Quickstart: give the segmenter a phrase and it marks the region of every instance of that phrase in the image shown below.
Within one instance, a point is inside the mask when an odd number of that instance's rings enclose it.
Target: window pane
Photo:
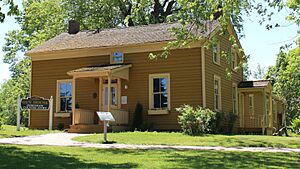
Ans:
[[[216,109],[219,109],[219,96],[217,95],[215,95],[215,105]]]
[[[161,103],[160,100],[160,96],[161,98],[160,94],[154,94],[154,108],[160,108]]]
[[[61,98],[60,101],[60,111],[66,111],[66,98]]]
[[[167,78],[160,78],[160,84],[161,88],[160,91],[163,92],[167,92],[167,85],[168,81]]]
[[[66,90],[66,96],[72,96],[72,83],[67,83],[65,84]]]
[[[161,93],[161,108],[165,108],[168,107],[168,97],[167,93],[163,93],[162,95]]]
[[[108,87],[105,87],[105,105],[108,105]]]
[[[113,61],[116,62],[122,62],[123,60],[123,53],[121,52],[115,52],[113,55]]]
[[[159,78],[154,78],[153,81],[153,92],[159,92],[159,85],[160,81],[159,83]]]
[[[60,83],[60,97],[62,97],[66,96],[66,87],[65,83]]]
[[[112,99],[111,105],[117,105],[116,100],[116,91],[115,87],[111,87],[111,91]]]
[[[71,111],[72,109],[72,98],[67,98],[66,101],[67,105],[66,106],[67,111]]]

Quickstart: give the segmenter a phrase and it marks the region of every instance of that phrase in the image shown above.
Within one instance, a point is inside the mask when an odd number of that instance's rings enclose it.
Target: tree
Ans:
[[[3,3],[3,0],[0,0],[0,23],[4,22],[5,17],[8,15],[8,16],[17,15],[19,14],[18,5],[15,4],[13,0],[7,0],[9,1],[5,0]],[[8,8],[8,12],[4,13],[1,7],[1,6],[4,7],[4,6],[8,6],[9,10]]]
[[[7,15],[17,14],[17,21],[21,27],[21,30],[13,30],[7,33],[3,50],[5,54],[4,58],[4,62],[10,64],[10,69],[13,78],[3,85],[6,90],[0,92],[3,98],[8,97],[8,93],[14,93],[14,98],[17,94],[9,90],[14,90],[22,92],[24,96],[29,95],[30,67],[30,59],[19,57],[18,54],[31,49],[66,30],[68,20],[73,19],[78,21],[82,24],[82,29],[99,29],[117,27],[121,27],[178,21],[182,24],[180,27],[173,30],[176,41],[170,43],[164,48],[165,50],[160,56],[167,57],[171,48],[176,47],[186,46],[190,43],[204,37],[197,37],[192,31],[199,31],[206,30],[206,26],[204,21],[218,19],[221,26],[220,34],[224,34],[230,21],[232,22],[239,35],[242,36],[243,24],[242,14],[249,14],[255,10],[266,16],[267,12],[262,6],[251,0],[221,0],[217,1],[211,0],[117,0],[39,0],[28,0],[23,2],[23,10],[19,11],[12,0],[8,0],[2,5],[9,6],[10,9]],[[272,1],[265,0],[270,6],[281,10],[283,6],[287,6],[293,13],[287,18],[299,24],[299,1],[289,0],[285,4],[282,0]],[[228,39],[232,42],[232,47],[238,48],[237,42],[231,35]],[[0,22],[2,22],[5,16],[0,8]],[[5,102],[0,109],[10,104],[15,105],[13,102]],[[212,42],[216,41],[210,37],[206,37]],[[14,113],[15,109],[12,108],[10,113]],[[241,53],[243,49],[238,49]]]
[[[299,46],[287,52],[282,50],[278,55],[276,65],[269,68],[265,78],[273,80],[273,92],[281,98],[285,100],[287,104],[287,121],[289,122],[296,117],[300,115],[300,87],[299,89],[300,83],[300,46]]]
[[[252,74],[253,74],[253,78],[257,80],[265,79],[264,78],[264,77],[266,73],[265,67],[264,67],[259,64],[257,64],[257,66],[255,70],[254,70]]]

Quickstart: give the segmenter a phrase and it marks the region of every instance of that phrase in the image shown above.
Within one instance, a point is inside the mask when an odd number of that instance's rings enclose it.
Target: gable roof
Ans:
[[[170,29],[173,28],[180,27],[180,23],[171,23],[169,24],[164,23],[160,24],[155,24],[139,26],[130,27],[122,28],[116,28],[100,30],[99,32],[95,31],[82,31],[76,34],[63,33],[47,41],[26,53],[28,55],[35,53],[47,52],[63,50],[68,50],[88,48],[94,48],[109,47],[122,46],[143,44],[148,43],[161,42],[165,42],[175,40],[175,37],[172,36]],[[202,30],[194,33],[200,36],[206,36],[213,32],[217,27],[220,23],[217,21],[205,22],[208,27],[206,32]]]
[[[262,88],[267,87],[270,83],[271,85],[271,81],[269,80],[259,80],[255,81],[244,81],[239,83],[238,88]]]

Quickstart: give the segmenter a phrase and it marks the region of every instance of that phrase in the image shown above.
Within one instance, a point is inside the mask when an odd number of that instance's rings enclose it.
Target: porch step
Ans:
[[[103,125],[91,124],[78,124],[74,125],[70,125],[70,129],[67,131],[70,133],[103,133]]]

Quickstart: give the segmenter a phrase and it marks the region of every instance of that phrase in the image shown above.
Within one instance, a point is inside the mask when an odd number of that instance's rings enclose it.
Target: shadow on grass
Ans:
[[[105,144],[114,144],[118,142],[114,141],[103,141],[100,143]]]
[[[79,168],[132,168],[136,168],[138,164],[130,163],[125,163],[111,164],[103,162],[94,163],[92,162],[86,162],[82,160],[78,157],[77,159],[75,154],[73,155],[61,153],[63,152],[54,153],[50,151],[30,151],[28,152],[14,146],[5,147],[7,146],[0,146],[0,168],[16,168],[20,169],[25,168],[34,168],[38,169],[43,168],[72,168],[70,169]]]
[[[199,151],[192,155],[183,155],[179,153],[169,156],[169,161],[176,162],[178,168],[236,168],[278,168],[298,168],[300,164],[300,154],[292,153],[270,153],[236,152],[212,151]]]

